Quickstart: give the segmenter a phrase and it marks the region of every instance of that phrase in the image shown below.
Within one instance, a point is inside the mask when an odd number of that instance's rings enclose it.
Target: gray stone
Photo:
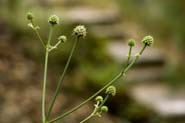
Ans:
[[[123,39],[125,38],[125,34],[123,30],[122,29],[123,26],[120,24],[116,24],[112,25],[105,25],[97,26],[93,26],[90,28],[90,32],[96,36],[105,38],[110,39]]]
[[[107,9],[101,9],[86,7],[76,7],[72,9],[70,9],[65,11],[62,16],[65,18],[66,18],[66,22],[71,23],[75,23],[92,24],[111,24],[119,21],[120,19],[120,15],[118,11],[117,10]]]
[[[146,84],[142,84],[136,85],[134,86],[129,89],[131,96],[132,97],[138,102],[149,107],[155,111],[159,114],[164,117],[181,117],[185,116],[185,93],[183,89],[174,90],[169,88],[169,86],[162,84],[148,84],[144,83]]]
[[[122,62],[126,61],[128,52],[129,51],[129,47],[126,42],[117,41],[114,41],[110,42],[107,46],[107,51],[113,58],[113,59],[119,63],[124,63]],[[149,63],[164,63],[165,61],[165,57],[164,53],[160,50],[152,47],[148,47],[150,48],[147,48],[137,63],[144,63],[142,64]],[[132,55],[132,57],[137,53],[139,52],[142,46],[141,45],[137,45],[137,46],[133,48]]]

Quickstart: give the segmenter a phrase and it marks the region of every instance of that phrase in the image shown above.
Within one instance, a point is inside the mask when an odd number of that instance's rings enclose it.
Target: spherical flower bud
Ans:
[[[33,13],[29,12],[27,14],[27,18],[28,20],[32,20],[34,18]]]
[[[149,36],[145,36],[142,41],[146,46],[151,46],[154,42],[154,40],[152,36],[148,35]]]
[[[108,107],[106,106],[102,106],[100,110],[102,110],[100,111],[104,113],[108,112]]]
[[[79,37],[85,37],[87,33],[86,29],[84,25],[79,25],[75,27],[73,31],[73,35],[75,35]]]
[[[109,95],[115,96],[116,94],[116,87],[114,86],[109,86],[106,90],[106,92],[105,93]]]
[[[59,17],[55,15],[51,15],[49,18],[48,22],[53,26],[54,25],[59,23]]]
[[[128,41],[128,45],[131,47],[135,46],[135,40],[131,39]]]
[[[98,96],[95,98],[96,102],[102,102],[103,101],[103,97],[102,96]]]
[[[63,35],[62,35],[58,37],[58,40],[64,43],[67,41],[67,37]]]

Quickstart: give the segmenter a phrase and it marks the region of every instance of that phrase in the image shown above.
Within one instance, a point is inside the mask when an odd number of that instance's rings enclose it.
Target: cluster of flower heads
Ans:
[[[83,25],[79,25],[77,26],[73,29],[73,30],[72,34],[80,38],[81,37],[85,37],[87,33],[87,30],[85,26]],[[39,28],[38,26],[34,26],[33,21],[34,17],[33,13],[29,12],[27,14],[27,19],[31,22],[27,25],[33,29],[39,29]],[[51,15],[48,20],[49,24],[51,24],[51,26],[54,26],[59,24],[59,17],[55,15]],[[62,35],[58,37],[58,40],[64,43],[65,41],[66,43],[67,37],[63,35]]]
[[[107,100],[110,96],[115,96],[116,94],[116,90],[115,86],[112,86],[112,85],[107,88],[106,89],[105,93],[106,95],[104,99],[102,96],[97,96],[95,99],[96,102],[94,110],[92,114],[94,116],[101,116],[103,112],[104,113],[108,112],[108,107],[105,105],[104,105]],[[87,34],[87,30],[85,26],[83,25],[77,25],[73,30],[72,34],[79,38],[82,37],[84,38]],[[142,40],[143,45],[144,43],[144,47],[142,51],[141,49],[141,52],[136,54],[136,58],[140,58],[139,57],[142,53],[145,47],[147,46],[151,46],[154,42],[154,40],[152,36],[148,35],[149,36],[145,36]],[[27,25],[36,31],[41,28],[38,27],[40,26],[35,26],[33,22],[34,16],[31,12],[28,12],[27,15],[27,19],[31,22]],[[59,24],[59,17],[55,15],[51,15],[48,20],[48,22],[51,26],[52,27]],[[49,46],[50,50],[53,49],[55,49],[61,42],[63,43],[67,41],[67,37],[64,35],[62,35],[58,37],[58,43],[54,46]],[[128,44],[130,47],[130,51],[128,57],[128,61],[129,63],[132,47],[136,46],[135,45],[135,41],[134,39],[130,39],[128,42]]]
[[[153,37],[149,35],[147,36],[146,36],[142,39],[142,43],[147,46],[149,46],[153,45],[154,41]],[[135,45],[135,40],[134,39],[130,39],[128,42],[128,44],[130,47],[134,47]]]
[[[103,113],[109,112],[108,111],[108,107],[105,105],[104,105],[107,100],[109,96],[115,96],[116,94],[116,87],[114,86],[110,86],[106,89],[105,93],[106,95],[104,99],[102,96],[98,96],[95,98],[96,104],[95,105],[94,114],[95,116],[99,116],[99,118],[102,114]]]

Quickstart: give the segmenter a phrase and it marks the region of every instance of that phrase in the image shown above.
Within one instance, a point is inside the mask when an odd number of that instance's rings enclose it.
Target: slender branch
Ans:
[[[90,119],[90,118],[94,116],[94,114],[92,112],[90,115],[80,122],[81,123],[83,123]]]
[[[46,119],[47,118],[48,119],[52,110],[53,107],[56,99],[59,93],[63,80],[65,76],[65,74],[68,68],[70,62],[73,54],[79,41],[80,37],[77,36],[72,48],[69,56],[66,64],[64,68],[64,70],[60,77],[57,87],[51,102],[49,106],[48,112],[47,115]]]
[[[123,73],[126,73],[138,60],[140,56],[141,56],[147,45],[144,45],[140,52],[138,53],[140,54],[136,54],[135,59],[124,69]]]
[[[44,48],[46,48],[46,47],[43,40],[42,39],[38,30],[36,28],[35,30],[35,25],[33,21],[34,20],[30,20],[30,21],[34,27],[34,29],[33,29],[38,37],[40,41]]]
[[[46,105],[45,107],[46,103],[45,105],[46,101],[45,102],[46,98],[46,90],[47,76],[48,62],[49,51],[48,46],[50,45],[52,33],[52,28],[51,26],[50,31],[47,44],[45,56],[45,60],[44,73],[43,82],[42,97],[42,119],[43,123],[45,123],[46,119],[45,114],[46,113],[45,111]]]
[[[75,107],[63,114],[48,122],[48,123],[52,123],[59,120],[68,115],[80,108],[88,102],[93,99],[100,93],[105,89],[112,84],[122,76],[123,74],[121,71],[114,79],[109,82],[103,87],[98,91],[86,100],[77,106]]]
[[[42,39],[38,30],[36,29],[34,29],[34,30],[38,37],[40,41],[44,48],[46,48],[46,47],[43,40]]]
[[[109,95],[106,95],[103,101],[99,106],[101,108],[105,103],[108,99],[109,97]]]
[[[124,68],[126,68],[129,64],[131,57],[132,50],[133,46],[130,46],[128,54],[126,64],[125,62]]]
[[[59,116],[49,121],[48,122],[48,123],[52,123],[61,119],[69,115],[70,114],[83,106],[91,100],[95,98],[95,97],[109,86],[113,84],[119,79],[123,76],[125,76],[126,72],[135,64],[133,63],[136,63],[140,56],[141,55],[146,47],[146,45],[144,45],[144,46],[139,53],[140,55],[136,56],[132,62],[125,68],[122,69],[120,73],[116,76],[104,86],[99,90],[83,102],[70,110]]]

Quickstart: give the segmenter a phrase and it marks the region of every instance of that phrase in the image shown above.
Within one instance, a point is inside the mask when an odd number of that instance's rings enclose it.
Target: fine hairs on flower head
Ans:
[[[48,22],[53,26],[57,24],[59,24],[59,17],[55,15],[51,15],[49,18]]]
[[[103,101],[103,97],[102,96],[98,96],[95,98],[96,102],[102,102]]]
[[[147,46],[151,46],[154,42],[154,40],[152,36],[148,35],[149,36],[145,36],[142,40],[143,43]]]
[[[116,94],[116,87],[114,86],[109,86],[106,90],[105,94],[106,93],[108,95],[110,95],[115,96]]]
[[[62,42],[63,43],[65,43],[67,41],[67,37],[64,35],[62,35],[58,37],[58,40]]]
[[[75,35],[79,37],[85,37],[87,33],[86,29],[84,25],[79,25],[75,27],[73,31],[73,35]]]

